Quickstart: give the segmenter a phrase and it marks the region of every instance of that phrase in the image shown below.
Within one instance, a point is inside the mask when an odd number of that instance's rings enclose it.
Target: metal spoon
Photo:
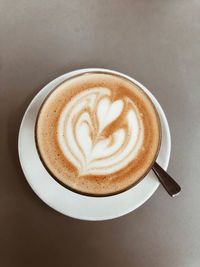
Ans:
[[[157,162],[155,162],[152,168],[152,169],[159,180],[160,182],[166,190],[170,196],[174,197],[178,195],[180,193],[181,189],[181,188],[172,178],[165,170],[164,171]]]

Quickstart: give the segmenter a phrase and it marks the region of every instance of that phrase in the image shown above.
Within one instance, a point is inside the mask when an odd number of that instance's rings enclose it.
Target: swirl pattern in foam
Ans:
[[[102,195],[113,194],[124,190],[137,182],[147,172],[155,157],[158,151],[160,139],[159,120],[155,109],[148,97],[134,84],[123,78],[109,74],[91,73],[78,76],[68,80],[61,84],[50,94],[41,107],[36,126],[36,140],[38,151],[44,165],[54,178],[66,186],[81,193],[89,194]]]
[[[132,100],[127,97],[124,97],[120,99],[114,99],[113,93],[109,88],[101,87],[91,88],[77,95],[68,102],[61,113],[58,125],[58,139],[61,150],[68,160],[78,169],[79,175],[107,175],[118,171],[122,169],[132,161],[137,155],[143,144],[143,124],[138,110]]]

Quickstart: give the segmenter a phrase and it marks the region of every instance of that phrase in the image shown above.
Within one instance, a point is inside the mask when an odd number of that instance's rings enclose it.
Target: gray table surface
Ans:
[[[200,0],[144,0],[132,1],[101,0],[70,1],[60,0],[28,1],[0,0],[0,126],[0,163],[0,267],[18,266],[97,266],[176,267],[200,267],[200,260],[200,144]],[[162,187],[139,209],[119,219],[101,222],[88,222],[71,219],[54,211],[44,204],[32,191],[25,179],[19,165],[17,149],[17,136],[22,115],[33,96],[47,83],[63,73],[82,67],[102,67],[114,69],[128,74],[146,85],[158,99],[165,111],[171,128],[172,150],[169,171],[182,186],[182,194],[175,199],[170,198]]]

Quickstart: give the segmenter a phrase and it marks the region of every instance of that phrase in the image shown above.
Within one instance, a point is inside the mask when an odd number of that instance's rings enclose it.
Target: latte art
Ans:
[[[160,139],[159,120],[155,109],[150,100],[142,90],[133,83],[122,77],[109,74],[99,73],[90,73],[68,79],[53,90],[44,102],[39,113],[36,125],[36,142],[39,155],[47,171],[59,182],[71,189],[80,193],[105,196],[123,191],[139,181],[149,169],[158,152]]]
[[[71,99],[71,101],[67,103],[61,114],[58,124],[58,139],[61,150],[67,159],[77,168],[79,175],[101,175],[110,174],[118,171],[127,165],[136,157],[138,152],[141,148],[143,143],[143,127],[139,112],[133,101],[127,97],[120,99],[113,99],[112,92],[109,88],[102,87],[100,88],[90,88]]]

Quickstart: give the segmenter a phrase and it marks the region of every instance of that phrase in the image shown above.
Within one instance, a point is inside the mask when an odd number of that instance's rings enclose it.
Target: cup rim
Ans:
[[[142,181],[151,170],[158,156],[160,150],[162,138],[162,131],[160,118],[157,109],[154,104],[150,97],[141,86],[142,84],[136,80],[127,75],[120,72],[115,72],[114,70],[99,68],[97,69],[93,68],[87,69],[82,69],[83,72],[76,74],[73,75],[67,78],[63,81],[58,84],[47,94],[39,108],[35,122],[34,131],[34,136],[37,153],[42,163],[46,170],[54,180],[67,189],[73,192],[84,196],[101,198],[102,197],[106,197],[118,195],[122,193],[127,191],[135,186]],[[84,75],[93,74],[98,74],[98,73],[102,74],[106,74],[118,77],[127,81],[133,84],[148,98],[149,102],[153,108],[156,115],[157,122],[159,131],[159,137],[157,149],[154,157],[151,163],[147,169],[142,176],[133,183],[127,187],[126,187],[121,190],[112,193],[102,194],[98,194],[83,192],[73,188],[67,185],[63,182],[59,180],[46,164],[41,154],[37,138],[37,130],[38,122],[41,111],[51,94],[60,87],[60,85],[70,80]]]

